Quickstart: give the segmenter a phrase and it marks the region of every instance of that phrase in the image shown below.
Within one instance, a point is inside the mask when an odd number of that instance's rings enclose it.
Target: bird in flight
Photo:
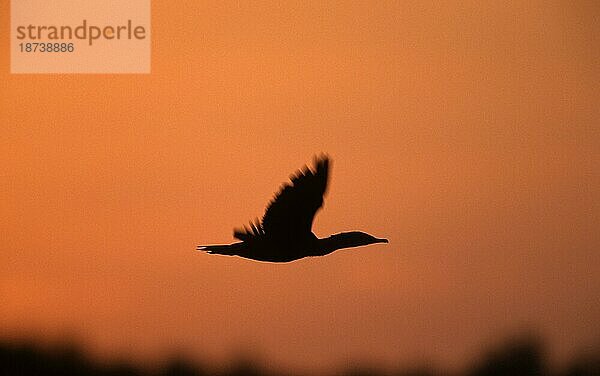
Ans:
[[[387,239],[376,238],[366,233],[355,231],[338,233],[325,238],[318,238],[311,230],[314,217],[316,213],[323,205],[323,197],[327,188],[330,159],[325,155],[315,157],[314,170],[305,166],[290,177],[290,182],[283,184],[279,192],[269,204],[261,221],[250,222],[250,226],[234,230],[234,237],[241,241],[230,244],[198,246],[197,250],[213,254],[236,256],[266,262],[288,262],[311,256],[323,256],[331,253],[339,249],[355,247],[378,243],[388,243]]]

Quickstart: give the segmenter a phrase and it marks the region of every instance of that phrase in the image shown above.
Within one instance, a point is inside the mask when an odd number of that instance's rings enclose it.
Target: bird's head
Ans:
[[[324,247],[330,252],[337,249],[355,247],[367,245],[375,243],[388,243],[388,239],[378,238],[363,232],[355,231],[350,232],[345,232],[337,234],[331,235],[330,237],[323,239]]]

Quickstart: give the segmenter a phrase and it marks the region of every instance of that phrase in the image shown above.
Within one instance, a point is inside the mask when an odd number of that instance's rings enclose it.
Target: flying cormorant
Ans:
[[[354,231],[335,234],[325,238],[319,239],[312,233],[311,228],[315,214],[323,206],[323,197],[327,187],[330,159],[326,156],[315,157],[315,166],[313,171],[306,166],[290,177],[291,182],[283,185],[278,193],[268,206],[261,222],[257,219],[247,227],[234,230],[234,237],[241,242],[224,245],[197,246],[197,250],[213,254],[237,256],[260,261],[275,262],[287,262],[310,256],[322,256],[343,248],[357,247],[374,243],[388,243],[387,239],[376,238],[366,233]]]

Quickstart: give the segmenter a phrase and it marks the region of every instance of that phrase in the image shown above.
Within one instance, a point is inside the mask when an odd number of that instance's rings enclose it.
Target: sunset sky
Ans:
[[[244,3],[152,0],[152,74],[143,75],[10,75],[9,1],[0,1],[0,260],[0,338],[33,337],[45,341],[75,335],[98,357],[129,356],[148,361],[177,350],[210,362],[223,362],[243,351],[276,368],[325,371],[353,361],[392,367],[423,362],[458,368],[477,356],[485,345],[522,330],[538,333],[546,340],[549,354],[557,363],[600,343],[600,8],[595,1],[517,3],[466,1],[427,6],[424,2],[266,3]],[[262,215],[266,204],[289,175],[323,151],[333,159],[329,192],[313,226],[317,236],[356,229],[389,239],[391,243],[339,251],[328,256],[278,265],[197,253],[195,245],[232,242],[232,229]]]

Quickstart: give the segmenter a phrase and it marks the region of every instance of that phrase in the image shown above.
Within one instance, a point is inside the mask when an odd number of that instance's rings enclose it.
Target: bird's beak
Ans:
[[[376,239],[377,241],[377,243],[389,243],[388,239],[384,239],[382,238],[380,239]]]

